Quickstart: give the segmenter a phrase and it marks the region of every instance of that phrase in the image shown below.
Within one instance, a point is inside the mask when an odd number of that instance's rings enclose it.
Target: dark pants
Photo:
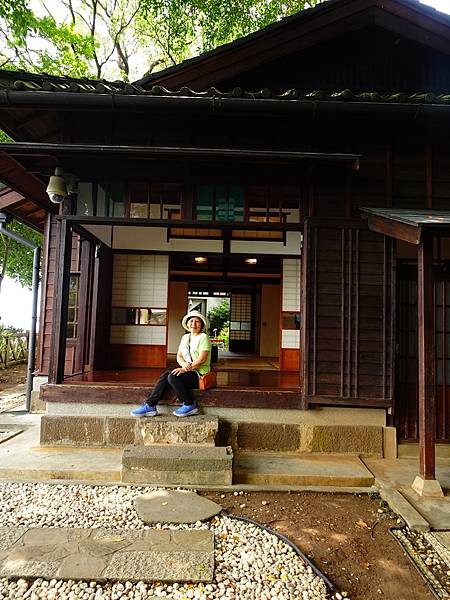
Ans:
[[[199,388],[199,378],[197,372],[191,371],[178,375],[173,375],[169,369],[161,375],[156,383],[152,392],[146,402],[151,406],[156,406],[168,390],[173,389],[183,404],[187,405],[191,405],[196,403],[191,390]]]

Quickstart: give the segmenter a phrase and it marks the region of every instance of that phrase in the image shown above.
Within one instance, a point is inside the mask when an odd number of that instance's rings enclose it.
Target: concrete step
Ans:
[[[301,454],[260,453],[256,454],[242,453],[235,457],[233,484],[270,485],[322,486],[345,487],[370,487],[374,482],[374,477],[357,456],[308,454]]]
[[[128,483],[168,485],[230,485],[232,481],[232,470],[233,454],[230,447],[216,447],[161,445],[153,445],[149,446],[127,446],[123,452],[122,460],[121,481]]]
[[[146,417],[138,418],[130,417],[78,415],[42,415],[41,419],[40,440],[41,445],[81,446],[100,447],[98,446],[121,447],[128,445],[169,444],[186,445],[214,446],[219,426],[219,420],[217,416],[209,415],[200,415],[182,419],[170,414],[162,414],[155,417]]]

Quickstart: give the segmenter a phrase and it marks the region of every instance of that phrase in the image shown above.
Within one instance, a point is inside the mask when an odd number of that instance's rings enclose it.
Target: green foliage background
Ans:
[[[208,312],[209,328],[210,335],[213,335],[213,331],[215,328],[219,332],[221,331],[225,323],[229,320],[230,308],[230,300],[226,297],[220,304],[215,307],[211,308]]]
[[[32,250],[0,233],[1,242],[0,247],[0,270],[5,266],[5,274],[24,286],[31,288],[32,281],[33,261],[33,250]],[[21,223],[15,221],[7,227],[36,245],[41,245],[42,241],[42,235]]]

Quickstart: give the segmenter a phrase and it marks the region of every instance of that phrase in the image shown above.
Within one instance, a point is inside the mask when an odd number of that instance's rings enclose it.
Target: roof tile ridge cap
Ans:
[[[330,99],[339,100],[350,100],[354,99],[355,95],[350,89],[346,88],[339,91],[329,93],[328,95]]]
[[[432,104],[435,100],[437,95],[431,92],[414,92],[416,93],[411,93],[408,98],[408,101],[412,103],[421,103]]]
[[[294,88],[290,88],[279,94],[272,93],[272,98],[276,99],[289,100],[299,99],[300,95],[300,93],[298,89]]]
[[[13,87],[12,85],[13,90],[24,91],[42,91],[42,85],[35,81],[18,79],[13,82]]]
[[[152,86],[150,90],[146,92],[156,96],[173,96],[174,92],[171,90],[160,84],[157,84]]]
[[[450,104],[450,93],[444,93],[436,96],[435,100],[437,101],[435,102],[446,104]]]

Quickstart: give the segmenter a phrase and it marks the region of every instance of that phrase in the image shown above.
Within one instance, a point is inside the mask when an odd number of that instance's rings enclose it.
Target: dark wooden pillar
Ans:
[[[434,448],[435,416],[435,328],[434,301],[433,254],[433,238],[424,234],[418,250],[418,375],[419,409],[419,451],[420,465],[419,476],[424,480],[435,479],[435,452]]]
[[[49,372],[49,383],[60,383],[64,378],[64,374],[66,347],[67,315],[70,273],[71,263],[72,233],[71,228],[66,219],[62,219],[59,223],[59,234],[58,238],[59,250],[55,276],[52,323],[51,346]]]

